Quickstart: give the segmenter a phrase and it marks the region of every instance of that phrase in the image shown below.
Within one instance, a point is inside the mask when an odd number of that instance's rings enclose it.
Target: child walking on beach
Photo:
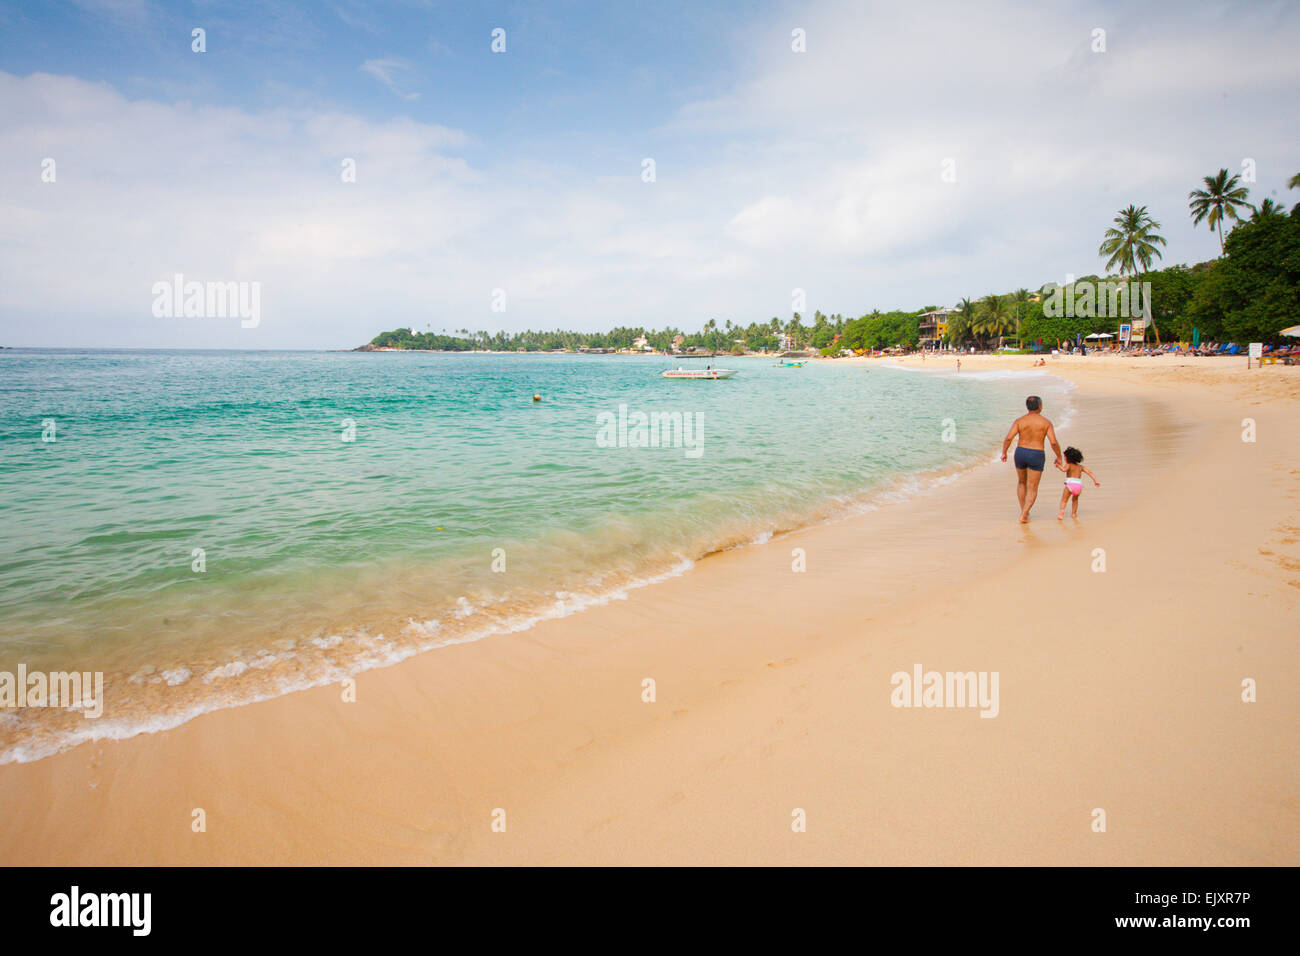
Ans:
[[[1065,486],[1062,494],[1058,516],[1058,520],[1063,520],[1067,501],[1073,498],[1072,509],[1072,517],[1077,517],[1079,500],[1082,489],[1082,475],[1086,475],[1093,480],[1095,486],[1099,487],[1100,483],[1088,469],[1082,466],[1083,455],[1077,448],[1067,447],[1063,453],[1067,464],[1064,466],[1057,464],[1058,469],[1066,473]]]

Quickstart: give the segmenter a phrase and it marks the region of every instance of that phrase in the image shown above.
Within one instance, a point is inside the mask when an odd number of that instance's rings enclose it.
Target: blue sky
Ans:
[[[0,344],[252,348],[354,346],[384,328],[599,328],[627,324],[698,328],[710,317],[743,323],[789,313],[795,288],[825,313],[940,304],[1099,270],[1096,248],[1116,209],[1146,203],[1169,239],[1165,262],[1195,262],[1217,255],[1217,239],[1186,216],[1186,193],[1219,167],[1256,169],[1251,198],[1300,201],[1284,184],[1300,167],[1294,104],[1300,89],[1300,16],[1294,4],[1067,4],[685,3],[164,3],[145,0],[0,3]],[[218,317],[179,319],[153,316],[151,284],[180,272],[191,280],[260,282],[263,318],[255,329]],[[506,30],[506,53],[491,52],[492,29]],[[192,28],[205,29],[207,52],[191,51]],[[355,159],[356,183],[341,181],[340,165]],[[793,30],[804,30],[807,51],[792,50]],[[654,182],[641,178],[645,158],[655,160]],[[55,182],[41,181],[45,161],[55,161]],[[505,291],[505,311],[492,311],[495,290]],[[1106,50],[1095,50],[1094,30],[1105,29]]]
[[[113,84],[131,98],[157,98],[265,111],[288,104],[348,110],[376,120],[406,116],[419,121],[482,131],[484,135],[526,139],[532,149],[566,151],[573,136],[598,149],[670,120],[675,110],[723,84],[735,52],[726,41],[743,8],[751,17],[761,4],[656,3],[651,14],[632,4],[602,3],[501,4],[412,2],[374,3],[343,0],[303,3],[161,3],[130,0],[77,0],[73,2],[2,4],[5,32],[0,38],[0,61],[10,73],[48,72]],[[188,35],[195,26],[208,31],[207,53],[194,55]],[[506,55],[490,56],[491,29],[506,29]],[[381,70],[393,80],[391,88],[378,78]]]

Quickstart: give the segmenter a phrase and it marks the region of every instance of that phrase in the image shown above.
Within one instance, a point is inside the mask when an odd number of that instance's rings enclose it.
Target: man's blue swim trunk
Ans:
[[[1031,449],[1017,446],[1014,456],[1014,464],[1017,469],[1026,469],[1043,472],[1045,464],[1045,452],[1041,449]]]

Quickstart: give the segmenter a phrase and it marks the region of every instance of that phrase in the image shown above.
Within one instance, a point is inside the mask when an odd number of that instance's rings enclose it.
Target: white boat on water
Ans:
[[[669,370],[662,372],[662,377],[674,379],[725,379],[737,374],[735,370],[712,368],[698,369],[687,369],[680,367],[675,370]]]

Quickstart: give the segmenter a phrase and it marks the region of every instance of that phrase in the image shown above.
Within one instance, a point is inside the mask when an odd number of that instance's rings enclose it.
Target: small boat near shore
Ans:
[[[777,367],[790,368],[797,368],[802,367],[807,363],[804,361],[798,361],[794,362],[779,362]]]
[[[707,380],[726,379],[736,374],[736,370],[708,368],[702,369],[688,369],[680,367],[675,370],[667,370],[661,373],[663,378],[678,379],[692,379]]]

